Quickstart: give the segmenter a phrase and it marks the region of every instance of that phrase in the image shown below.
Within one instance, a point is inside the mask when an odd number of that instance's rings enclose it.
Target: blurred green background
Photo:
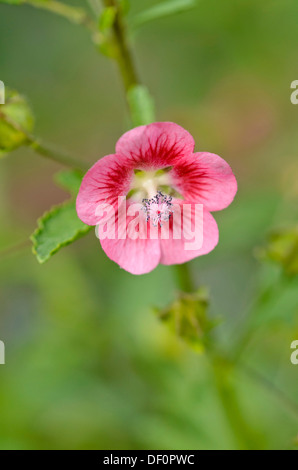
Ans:
[[[0,366],[0,449],[235,449],[237,445],[221,408],[207,358],[193,352],[162,325],[152,313],[152,306],[165,306],[176,297],[175,280],[171,268],[161,266],[149,275],[133,278],[106,257],[93,233],[64,249],[43,266],[38,265],[29,246],[7,253],[6,249],[26,240],[36,227],[36,219],[51,206],[68,197],[51,181],[59,166],[22,147],[0,162],[0,244],[0,338],[6,344],[6,365]],[[195,10],[144,25],[133,37],[135,55],[140,75],[156,98],[158,120],[175,121],[190,131],[196,140],[197,148],[219,154],[231,164],[239,180],[239,192],[235,203],[224,212],[215,214],[220,230],[220,244],[211,255],[191,261],[191,265],[197,284],[207,285],[211,293],[211,315],[224,319],[216,332],[219,344],[229,349],[243,332],[253,299],[277,274],[277,267],[260,263],[254,254],[272,228],[285,226],[297,220],[298,174],[298,107],[290,103],[290,83],[298,78],[297,52],[298,42],[298,4],[296,0],[201,0]],[[66,149],[91,164],[100,157],[113,152],[116,140],[127,129],[128,121],[122,87],[113,63],[98,54],[85,30],[49,13],[26,6],[12,6],[0,4],[0,80],[28,97],[36,117],[36,134]],[[296,282],[282,288],[268,305],[261,309],[255,321],[255,333],[244,354],[243,362],[270,381],[270,385],[239,368],[234,380],[245,416],[260,436],[260,446],[265,449],[288,449],[297,446],[298,424],[297,418],[298,368],[290,363],[290,345],[298,336],[298,299]],[[132,0],[130,16],[160,1]]]

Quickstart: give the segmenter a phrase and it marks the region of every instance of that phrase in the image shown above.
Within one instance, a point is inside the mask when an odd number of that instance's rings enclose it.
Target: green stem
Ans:
[[[47,144],[39,140],[32,136],[27,136],[27,145],[33,149],[37,153],[42,156],[61,164],[68,167],[84,171],[85,171],[89,168],[85,163],[78,160],[71,156],[67,155]]]
[[[115,58],[118,64],[119,70],[122,78],[126,93],[128,92],[130,88],[141,83],[138,78],[131,51],[130,50],[128,41],[126,33],[126,29],[118,3],[116,0],[102,0],[105,7],[113,7],[116,9],[116,13],[112,28],[113,41],[116,47],[116,54]]]
[[[5,115],[5,120],[12,128],[18,132],[22,133],[24,137],[24,144],[30,147],[37,153],[42,156],[52,160],[65,166],[83,171],[87,171],[88,167],[84,162],[80,161],[73,157],[68,155],[53,147],[41,141],[41,140],[30,134],[21,126],[6,116]],[[2,116],[0,114],[0,119]]]
[[[185,264],[175,265],[173,267],[177,283],[177,284],[182,292],[186,292],[189,293],[194,291],[195,290],[195,286],[192,278],[189,265],[186,262]]]

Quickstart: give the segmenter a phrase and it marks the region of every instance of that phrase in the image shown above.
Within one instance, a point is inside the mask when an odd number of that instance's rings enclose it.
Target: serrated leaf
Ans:
[[[209,298],[206,288],[201,288],[194,293],[185,294],[185,293],[181,294],[177,300],[163,310],[162,311],[156,310],[159,317],[169,328],[198,352],[203,352],[205,348],[208,333],[217,324],[213,321],[209,320],[208,316]]]
[[[0,156],[2,156],[25,143],[27,139],[27,134],[32,131],[34,124],[34,120],[32,112],[25,98],[14,91],[6,89],[6,103],[0,105]]]
[[[261,259],[273,261],[277,263],[282,267],[286,274],[291,275],[298,275],[298,226],[288,228],[271,234],[268,240],[267,246],[266,246],[259,250],[258,255]]]
[[[148,90],[145,86],[137,85],[130,88],[127,94],[127,98],[129,105],[131,113],[132,122],[134,127],[149,124],[155,121],[155,117],[154,102]]]
[[[75,196],[76,196],[79,190],[84,175],[82,171],[78,170],[62,170],[56,174],[54,178],[56,183],[61,187],[66,190],[71,194]]]
[[[187,11],[197,6],[197,0],[172,0],[157,5],[142,12],[135,16],[131,21],[131,27],[135,28],[139,27],[146,23],[151,21]]]
[[[104,8],[100,16],[99,23],[99,29],[101,32],[105,32],[111,28],[113,26],[117,12],[117,8],[114,6],[111,6]]]
[[[89,232],[91,227],[84,224],[78,217],[76,211],[75,201],[71,200],[54,207],[40,218],[38,222],[38,228],[31,237],[33,244],[33,251],[36,255],[39,262],[44,263],[63,247],[68,245]]]

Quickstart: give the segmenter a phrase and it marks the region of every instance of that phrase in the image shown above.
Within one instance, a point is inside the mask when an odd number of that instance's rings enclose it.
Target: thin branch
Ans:
[[[50,145],[45,143],[38,139],[33,136],[27,135],[27,145],[33,149],[37,153],[42,156],[61,164],[65,166],[84,171],[88,170],[88,165],[67,154],[64,153]]]
[[[93,33],[97,33],[97,28],[95,23],[89,15],[85,9],[71,6],[65,4],[61,2],[55,0],[49,1],[27,0],[23,0],[23,3],[30,5],[37,8],[46,10],[56,14],[65,18],[71,22],[76,24],[83,25]]]
[[[53,147],[53,146],[43,142],[36,137],[30,134],[21,126],[17,123],[10,119],[9,117],[5,116],[5,120],[11,127],[17,131],[22,133],[25,138],[24,144],[30,147],[37,153],[42,156],[52,160],[65,166],[84,171],[88,170],[88,165],[84,162],[80,161],[73,157]],[[0,112],[0,119],[2,116]]]

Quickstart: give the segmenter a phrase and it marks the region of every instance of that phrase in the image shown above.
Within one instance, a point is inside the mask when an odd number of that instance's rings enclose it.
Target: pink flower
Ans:
[[[116,226],[119,222],[118,197],[126,196],[125,208],[126,214],[133,202],[143,206],[144,215],[148,220],[147,224],[162,225],[163,220],[169,220],[169,239],[162,239],[160,235],[156,238],[149,237],[133,239],[129,237],[124,238],[117,236],[113,239],[102,237],[101,245],[106,254],[121,267],[133,274],[143,274],[151,271],[160,263],[165,265],[180,264],[212,251],[218,243],[218,227],[210,212],[222,210],[231,204],[237,191],[237,182],[229,165],[219,156],[205,152],[194,153],[195,142],[190,134],[177,124],[168,122],[159,122],[129,130],[116,143],[116,153],[102,158],[85,174],[77,199],[77,212],[80,219],[88,225],[97,225],[103,223],[103,215],[97,211],[100,204],[108,204],[114,208],[116,215]],[[201,247],[193,250],[186,250],[184,232],[179,240],[173,236],[175,221],[172,216],[172,203],[182,210],[187,203],[191,209],[190,218],[194,217],[195,204],[203,204],[203,242]],[[128,214],[126,224],[126,228],[132,219]]]

